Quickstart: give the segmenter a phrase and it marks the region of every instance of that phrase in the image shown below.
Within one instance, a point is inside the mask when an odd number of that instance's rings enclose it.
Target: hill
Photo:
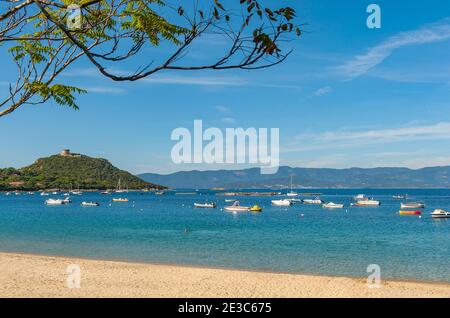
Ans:
[[[166,175],[149,173],[138,175],[144,180],[151,180],[157,183],[161,183],[173,188],[211,188],[215,187],[236,188],[281,188],[289,186],[291,174],[293,176],[294,186],[298,188],[450,188],[450,166],[432,167],[414,170],[407,168],[381,168],[365,169],[361,168],[339,169],[313,168],[293,168],[284,166],[274,175],[261,175],[258,168],[239,170],[193,171],[178,172]]]
[[[72,188],[89,189],[113,189],[117,187],[118,181],[120,178],[122,187],[132,189],[152,188],[161,189],[165,187],[144,181],[126,171],[121,170],[115,167],[106,159],[94,158],[82,155],[70,156],[54,155],[49,157],[39,159],[31,165],[20,169],[8,168],[4,169],[0,169],[0,190],[20,189],[25,190],[50,189],[68,189]]]

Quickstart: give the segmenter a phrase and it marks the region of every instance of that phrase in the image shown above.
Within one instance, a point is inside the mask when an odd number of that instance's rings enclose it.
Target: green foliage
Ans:
[[[31,190],[44,189],[74,189],[78,188],[83,189],[112,189],[116,188],[120,178],[123,188],[135,189],[150,188],[161,189],[165,187],[146,182],[127,172],[114,167],[110,162],[105,159],[92,158],[87,156],[73,157],[64,157],[56,155],[46,158],[38,159],[35,163],[27,167],[19,169],[10,168],[0,169],[0,190],[13,189]],[[22,182],[23,184],[19,186],[13,186],[9,184],[12,182]]]
[[[75,97],[73,93],[77,93],[79,94],[88,92],[86,90],[71,86],[59,84],[49,85],[45,83],[36,81],[31,83],[27,83],[28,87],[31,92],[38,94],[45,100],[52,99],[59,105],[66,105],[74,109],[78,109],[79,108],[75,101]]]

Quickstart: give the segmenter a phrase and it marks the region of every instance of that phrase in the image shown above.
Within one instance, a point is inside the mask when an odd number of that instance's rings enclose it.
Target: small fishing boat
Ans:
[[[45,202],[46,205],[61,205],[65,204],[63,200],[59,199],[50,199],[52,198],[48,199]]]
[[[292,198],[293,199],[288,199],[293,203],[301,203],[304,201],[302,199]]]
[[[100,194],[105,195],[110,195],[111,193],[111,191],[107,190],[105,191],[100,192]]]
[[[86,207],[96,207],[100,205],[99,203],[95,202],[83,202],[82,201],[81,206]]]
[[[324,202],[320,198],[316,197],[315,199],[303,199],[303,203],[306,204],[323,204]]]
[[[331,202],[327,203],[322,205],[323,208],[336,209],[340,209],[344,208],[344,204],[338,204]]]
[[[440,209],[435,209],[431,214],[432,218],[450,218],[450,212]]]
[[[78,190],[70,192],[74,195],[82,195],[83,193],[81,191]]]
[[[250,210],[252,212],[262,212],[262,207],[259,206],[259,205],[255,205],[251,207]]]
[[[281,199],[279,200],[272,200],[271,203],[275,206],[281,206],[285,207],[287,206],[291,206],[292,204],[291,200],[285,199]]]
[[[115,202],[129,202],[129,199],[125,198],[113,198],[112,201]]]
[[[393,199],[406,199],[407,197],[407,195],[395,195],[394,194]]]
[[[66,192],[68,193],[64,193],[63,196],[70,196],[70,193]]]
[[[216,208],[216,204],[214,203],[194,203],[194,207],[197,208]]]
[[[425,208],[425,204],[422,202],[408,202],[406,203],[401,203],[401,209],[416,209]]]
[[[403,210],[399,211],[399,214],[402,215],[422,215],[422,212],[420,211],[408,211]]]
[[[71,197],[66,197],[66,198],[62,200],[63,204],[67,204],[72,203],[71,199],[69,198]]]
[[[235,202],[237,200],[233,199],[225,199],[225,202],[229,202],[227,203],[231,202]]]
[[[232,206],[228,206],[224,207],[224,210],[230,212],[249,212],[251,208],[249,207],[244,206],[240,206],[240,202],[236,200]]]
[[[372,199],[369,199],[365,198],[367,199],[357,201],[354,205],[353,203],[352,206],[380,206],[380,202],[376,200]]]
[[[365,200],[367,199],[365,195],[363,194],[359,194],[355,196],[354,199],[354,200],[358,201],[361,200]]]
[[[165,192],[161,191],[157,191],[159,192],[155,192],[155,195],[165,195]]]

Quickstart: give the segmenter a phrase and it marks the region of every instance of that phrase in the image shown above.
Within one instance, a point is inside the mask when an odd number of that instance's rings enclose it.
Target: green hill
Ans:
[[[30,166],[19,169],[10,168],[0,169],[0,190],[8,190],[13,189],[26,190],[49,189],[68,189],[72,188],[89,189],[112,189],[116,188],[120,178],[122,188],[135,189],[151,188],[158,189],[162,189],[166,187],[146,182],[131,174],[115,167],[107,159],[93,158],[84,155],[68,156],[54,155],[46,158],[39,159]]]

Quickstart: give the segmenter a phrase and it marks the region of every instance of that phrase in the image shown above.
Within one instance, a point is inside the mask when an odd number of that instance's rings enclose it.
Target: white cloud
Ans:
[[[216,105],[215,108],[218,112],[223,113],[229,113],[231,112],[229,108],[225,106],[221,105]]]
[[[373,144],[379,144],[397,142],[402,142],[426,140],[439,140],[450,139],[450,122],[443,122],[431,125],[427,125],[384,129],[359,131],[340,131],[326,132],[318,134],[301,134],[295,137],[295,141],[283,147],[283,152],[292,152],[318,150],[341,148],[362,147]]]
[[[121,94],[126,93],[126,90],[121,88],[113,87],[90,87],[86,90],[90,93],[109,94]]]
[[[332,88],[329,86],[325,86],[320,88],[314,92],[314,95],[318,97],[328,94],[328,93],[332,92]]]
[[[221,119],[222,122],[226,124],[235,124],[236,122],[234,118],[230,117],[225,117]]]
[[[365,54],[359,55],[341,65],[337,66],[333,70],[347,79],[353,79],[364,74],[382,62],[387,58],[396,50],[404,47],[445,41],[450,39],[450,26],[449,19],[446,19],[438,23],[430,24],[418,29],[400,33],[391,37],[377,45],[369,49]]]

